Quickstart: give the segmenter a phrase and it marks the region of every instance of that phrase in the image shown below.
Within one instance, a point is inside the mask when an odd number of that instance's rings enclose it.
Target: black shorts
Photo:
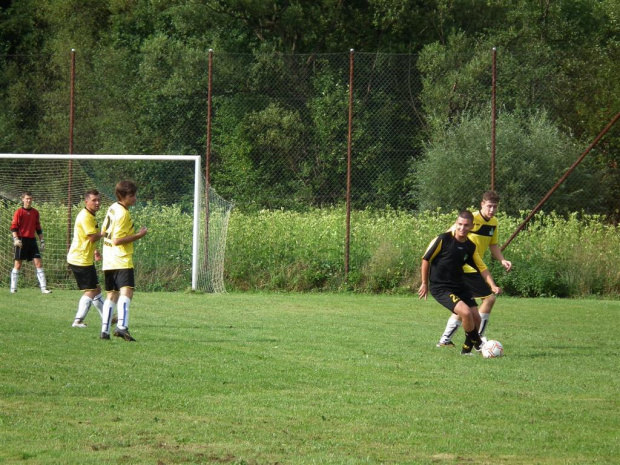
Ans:
[[[469,289],[460,289],[458,290],[441,288],[439,289],[433,289],[431,286],[430,292],[434,299],[453,313],[456,306],[459,301],[462,301],[470,307],[477,307],[477,304]]]
[[[30,261],[36,258],[41,259],[40,252],[35,238],[21,238],[22,243],[22,247],[15,247],[14,260],[23,261],[23,260]]]
[[[128,269],[124,269],[108,270],[104,271],[105,281],[105,290],[109,292],[112,291],[120,291],[124,287],[135,288],[134,268],[130,268]]]
[[[463,277],[464,281],[468,288],[471,292],[474,298],[481,298],[483,299],[490,296],[493,292],[480,273],[476,272],[477,273],[464,273]]]
[[[94,290],[98,288],[99,284],[97,273],[96,269],[94,264],[89,266],[81,266],[70,264],[68,265],[73,273],[77,283],[78,288],[81,290]]]

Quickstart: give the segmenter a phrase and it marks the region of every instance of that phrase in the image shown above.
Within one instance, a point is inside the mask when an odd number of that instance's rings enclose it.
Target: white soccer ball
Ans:
[[[481,348],[481,353],[484,358],[492,358],[501,357],[504,352],[502,344],[498,341],[494,340],[488,340]]]

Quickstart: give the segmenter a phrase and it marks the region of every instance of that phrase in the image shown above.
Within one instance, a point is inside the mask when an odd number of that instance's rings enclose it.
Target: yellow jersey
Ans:
[[[103,238],[103,270],[129,269],[133,267],[133,256],[134,248],[133,243],[118,245],[113,245],[113,239],[123,238],[134,234],[134,225],[129,210],[120,203],[116,202],[109,207],[102,228]]]
[[[99,233],[99,227],[95,215],[85,208],[77,215],[75,223],[72,242],[67,257],[67,262],[72,265],[81,266],[89,266],[94,264],[94,254],[96,247],[96,242],[91,242],[88,237],[89,236]]]
[[[498,244],[499,240],[498,235],[498,222],[496,216],[486,220],[479,210],[474,216],[473,228],[468,235],[468,239],[469,239],[476,244],[476,249],[480,257],[483,258],[490,245]],[[473,273],[477,270],[466,264],[463,268],[466,273]]]

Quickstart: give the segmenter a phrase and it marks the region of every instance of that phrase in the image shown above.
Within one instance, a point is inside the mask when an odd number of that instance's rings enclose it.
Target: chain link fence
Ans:
[[[247,213],[274,210],[302,212],[313,208],[344,207],[349,190],[353,210],[422,212],[477,207],[482,192],[493,186],[502,196],[501,210],[516,217],[533,210],[614,116],[613,109],[593,108],[589,95],[579,95],[568,73],[553,68],[545,54],[518,55],[502,49],[495,57],[492,49],[452,55],[359,53],[309,54],[227,54],[194,49],[177,50],[164,40],[135,57],[120,51],[78,51],[75,65],[74,114],[71,110],[71,57],[3,57],[5,85],[0,92],[0,153],[68,153],[70,122],[74,119],[74,154],[177,154],[206,156],[208,109],[211,102],[210,184],[225,198],[233,200],[237,209]],[[620,208],[616,196],[619,176],[610,156],[620,144],[617,127],[605,137],[543,205],[543,211],[591,213],[615,218]],[[161,183],[156,173],[149,173],[149,193],[169,189],[169,180]],[[350,186],[347,185],[348,155],[351,155]]]
[[[389,207],[408,210],[452,209],[477,205],[481,192],[493,186],[503,196],[502,208],[513,214],[533,208],[563,175],[596,136],[595,128],[581,126],[576,112],[588,103],[565,100],[566,76],[546,67],[545,57],[498,54],[495,137],[492,128],[493,53],[447,57],[443,61],[417,55],[354,53],[299,55],[214,54],[212,62],[212,183],[224,197],[234,199],[237,207],[248,211],[274,208],[296,209],[344,204],[346,198],[349,119],[351,115],[351,201],[354,209]],[[209,69],[208,54],[201,51],[178,53],[162,44],[160,49],[139,59],[89,51],[77,55],[75,74],[74,153],[113,154],[205,154]],[[68,153],[70,120],[70,59],[28,57],[5,58],[7,79],[0,116],[2,132],[1,152]],[[553,197],[546,208],[562,212],[585,210],[592,213],[611,214],[617,206],[610,191],[615,183],[597,147]],[[491,172],[491,156],[495,146],[495,172]],[[599,131],[609,121],[601,117]]]

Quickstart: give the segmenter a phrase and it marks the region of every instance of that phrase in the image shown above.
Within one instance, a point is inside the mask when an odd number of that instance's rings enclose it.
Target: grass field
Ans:
[[[620,343],[617,335],[620,301],[499,298],[487,335],[504,343],[505,358],[460,357],[457,350],[434,348],[449,313],[432,300],[419,302],[415,296],[331,294],[249,294],[203,295],[175,293],[137,293],[131,311],[131,331],[139,342],[99,341],[100,320],[94,308],[87,319],[88,329],[70,327],[79,295],[78,291],[57,291],[45,297],[34,289],[22,289],[14,296],[4,289],[0,301],[0,462],[12,464],[169,464],[192,463],[237,464],[611,464],[620,462]]]

